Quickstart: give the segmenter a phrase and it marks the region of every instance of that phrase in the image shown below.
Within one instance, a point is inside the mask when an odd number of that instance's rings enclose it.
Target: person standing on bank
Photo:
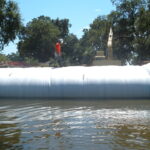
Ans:
[[[61,55],[62,57],[61,46],[61,40],[58,40],[55,46],[55,57],[60,67],[61,65],[62,67],[62,60]]]

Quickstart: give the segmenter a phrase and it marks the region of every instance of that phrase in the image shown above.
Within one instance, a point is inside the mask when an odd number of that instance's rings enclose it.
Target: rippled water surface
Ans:
[[[76,100],[54,100],[56,101],[48,100],[4,100],[0,99],[0,150],[10,149],[41,150],[49,149],[50,150],[150,150],[150,100],[96,100],[82,100],[84,101]]]

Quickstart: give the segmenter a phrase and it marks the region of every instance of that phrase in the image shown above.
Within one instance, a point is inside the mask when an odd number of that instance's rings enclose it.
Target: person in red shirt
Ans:
[[[61,41],[59,39],[58,41],[55,45],[55,57],[60,67],[61,65],[62,67],[62,61],[61,54],[62,56],[61,47]]]
[[[55,46],[55,51],[56,55],[62,56],[61,55],[61,43],[62,42],[58,41]]]

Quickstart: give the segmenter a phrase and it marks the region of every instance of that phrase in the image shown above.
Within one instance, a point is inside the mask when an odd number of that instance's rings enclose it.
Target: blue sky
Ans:
[[[111,2],[111,0],[13,0],[17,2],[19,7],[22,19],[22,21],[26,26],[26,23],[32,20],[32,19],[42,15],[51,17],[53,19],[59,18],[60,19],[65,19],[65,18],[69,19],[70,23],[72,26],[70,29],[70,33],[76,34],[79,39],[81,37],[83,33],[82,31],[84,28],[88,28],[89,24],[91,24],[92,23],[94,19],[101,15],[106,15],[110,13],[114,8]],[[9,46],[5,47],[3,53],[7,54],[9,53],[16,52],[17,48],[16,47],[17,40],[15,40],[14,43],[10,43]]]

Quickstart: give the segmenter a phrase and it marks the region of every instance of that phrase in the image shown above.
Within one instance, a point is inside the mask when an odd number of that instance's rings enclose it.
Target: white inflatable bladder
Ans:
[[[56,68],[0,68],[0,98],[103,98],[110,98],[108,99],[115,98],[150,98],[150,64],[140,66],[96,66],[88,67],[80,66]]]

